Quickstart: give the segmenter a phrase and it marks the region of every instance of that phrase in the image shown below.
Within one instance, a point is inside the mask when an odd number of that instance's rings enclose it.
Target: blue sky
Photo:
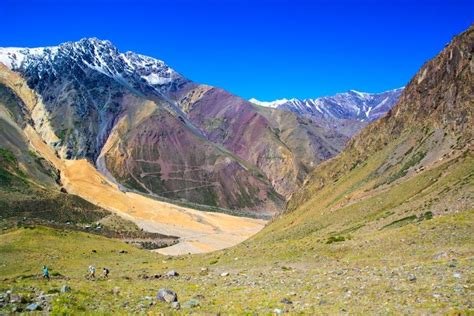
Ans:
[[[2,0],[0,4],[0,17],[3,25],[0,46],[26,46],[30,47],[53,45],[86,37],[96,37],[110,40],[122,51],[130,50],[162,59],[175,69],[192,80],[221,87],[245,98],[255,97],[262,100],[293,97],[304,98],[328,95],[352,89],[371,92],[378,92],[405,85],[422,64],[437,54],[454,35],[468,28],[474,21],[474,1],[454,0],[404,0],[386,1],[364,0],[327,0],[321,1],[285,0],[227,0],[111,1],[50,0],[34,1]]]

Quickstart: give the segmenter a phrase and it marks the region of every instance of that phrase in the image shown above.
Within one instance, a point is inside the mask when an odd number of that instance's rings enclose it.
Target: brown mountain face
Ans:
[[[270,214],[281,209],[281,198],[272,190],[264,175],[249,164],[223,148],[219,148],[203,137],[191,132],[184,123],[175,119],[170,113],[160,110],[156,103],[129,96],[125,102],[134,109],[118,121],[111,133],[99,159],[104,159],[107,168],[119,182],[127,187],[152,194],[157,193],[161,196],[173,199],[183,199],[206,205],[212,205],[235,209],[261,209],[262,213]]]
[[[221,89],[198,86],[178,98],[178,102],[194,125],[201,129],[208,140],[225,148],[243,160],[258,168],[271,182],[274,189],[280,194],[287,198],[301,183],[303,169],[298,160],[299,158],[286,143],[281,140],[271,122],[246,100],[231,94]]]
[[[308,180],[303,190],[294,195],[289,204],[290,210],[299,210],[303,212],[310,212],[311,206],[315,206],[317,196],[319,200],[333,196],[320,205],[313,212],[337,212],[366,203],[370,203],[380,198],[380,202],[370,210],[366,207],[367,212],[372,213],[376,211],[392,210],[390,218],[401,216],[398,212],[403,210],[405,216],[427,211],[435,215],[472,209],[474,202],[469,192],[472,188],[473,157],[472,153],[474,101],[474,26],[455,37],[449,45],[436,57],[424,65],[407,86],[397,104],[386,116],[370,125],[352,140],[341,154],[317,167]],[[408,192],[401,192],[405,185]]]

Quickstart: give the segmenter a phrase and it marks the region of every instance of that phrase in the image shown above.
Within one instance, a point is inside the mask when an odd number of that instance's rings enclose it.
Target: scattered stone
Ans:
[[[290,293],[289,291],[288,296],[296,296],[297,293],[293,291],[291,292]]]
[[[173,291],[168,289],[160,289],[157,294],[157,299],[161,301],[169,303],[173,302],[177,302],[178,300],[177,294]]]
[[[280,302],[284,304],[289,304],[287,305],[293,304],[293,302],[287,298],[282,298]]]
[[[41,310],[40,304],[39,306],[37,303],[32,303],[30,304],[26,307],[26,310],[30,311],[34,311]]]
[[[453,273],[453,277],[459,279],[461,278],[461,273],[457,272],[455,273]]]
[[[207,275],[209,271],[210,270],[206,267],[205,267],[201,268],[201,269],[199,274],[202,275]]]
[[[219,275],[222,277],[224,277],[229,276],[229,272],[224,272]]]
[[[440,260],[444,258],[448,258],[448,254],[445,252],[441,252],[434,255],[434,257],[435,260]]]
[[[176,301],[171,303],[171,307],[176,310],[179,310],[180,308],[180,303]]]
[[[275,308],[273,311],[273,313],[279,315],[283,314],[283,310],[278,308]]]
[[[416,276],[413,274],[409,274],[408,276],[408,280],[411,282],[413,282],[417,280]]]
[[[182,307],[185,308],[194,308],[199,306],[200,305],[200,301],[196,299],[193,299],[189,300],[183,303]]]
[[[61,288],[61,293],[67,293],[71,291],[71,288],[67,285],[63,285]]]
[[[179,276],[179,273],[174,270],[172,270],[166,273],[167,278],[168,277],[174,277]]]

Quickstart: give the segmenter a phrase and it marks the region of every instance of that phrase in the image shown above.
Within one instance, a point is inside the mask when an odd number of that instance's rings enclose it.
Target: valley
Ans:
[[[405,87],[377,94],[364,93],[353,90],[330,97],[270,102],[247,101],[219,88],[193,83],[159,60],[131,52],[120,53],[110,42],[92,38],[45,48],[0,48],[0,279],[0,313],[39,311],[54,314],[282,314],[469,315],[473,313],[474,263],[474,25],[469,26],[417,71]],[[110,275],[91,275],[89,266],[110,269]],[[42,278],[42,266],[50,268],[50,278]],[[202,211],[185,205],[201,205]]]

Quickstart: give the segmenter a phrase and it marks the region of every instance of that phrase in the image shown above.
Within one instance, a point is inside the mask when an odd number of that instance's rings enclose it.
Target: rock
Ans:
[[[160,289],[157,294],[157,299],[161,301],[169,303],[175,302],[179,301],[178,300],[177,294],[174,291],[167,289]]]
[[[279,315],[283,314],[283,310],[278,308],[275,308],[273,311],[273,313]]]
[[[10,303],[20,303],[24,302],[24,300],[23,296],[22,296],[18,294],[11,294],[10,297]]]
[[[199,306],[200,305],[200,301],[196,299],[193,299],[189,300],[183,303],[182,307],[185,308],[194,308]]]
[[[174,277],[179,276],[179,273],[174,270],[170,270],[172,271],[168,271],[166,274],[167,277]]]
[[[412,282],[416,281],[417,278],[416,277],[414,274],[409,274],[408,276],[408,280]]]
[[[280,302],[284,304],[292,304],[294,303],[290,300],[286,298],[282,298]]]
[[[67,285],[63,285],[60,290],[62,294],[63,293],[67,293],[71,291],[71,288]]]
[[[26,310],[30,311],[34,311],[41,310],[41,307],[36,303],[33,303],[29,304],[26,308]]]
[[[224,272],[219,275],[222,277],[224,277],[229,276],[229,272]]]
[[[453,273],[453,277],[459,279],[461,278],[461,273],[457,272],[455,273]]]
[[[290,293],[289,291],[288,296],[296,296],[297,293],[293,291],[291,292]]]
[[[180,309],[180,305],[179,302],[176,301],[171,303],[171,307],[176,310],[179,310]]]
[[[202,275],[207,275],[209,271],[210,270],[206,267],[205,267],[201,268],[201,269],[199,274]]]
[[[443,252],[438,253],[434,255],[434,259],[436,260],[440,260],[444,258],[448,258],[448,254],[447,253],[443,251]]]

